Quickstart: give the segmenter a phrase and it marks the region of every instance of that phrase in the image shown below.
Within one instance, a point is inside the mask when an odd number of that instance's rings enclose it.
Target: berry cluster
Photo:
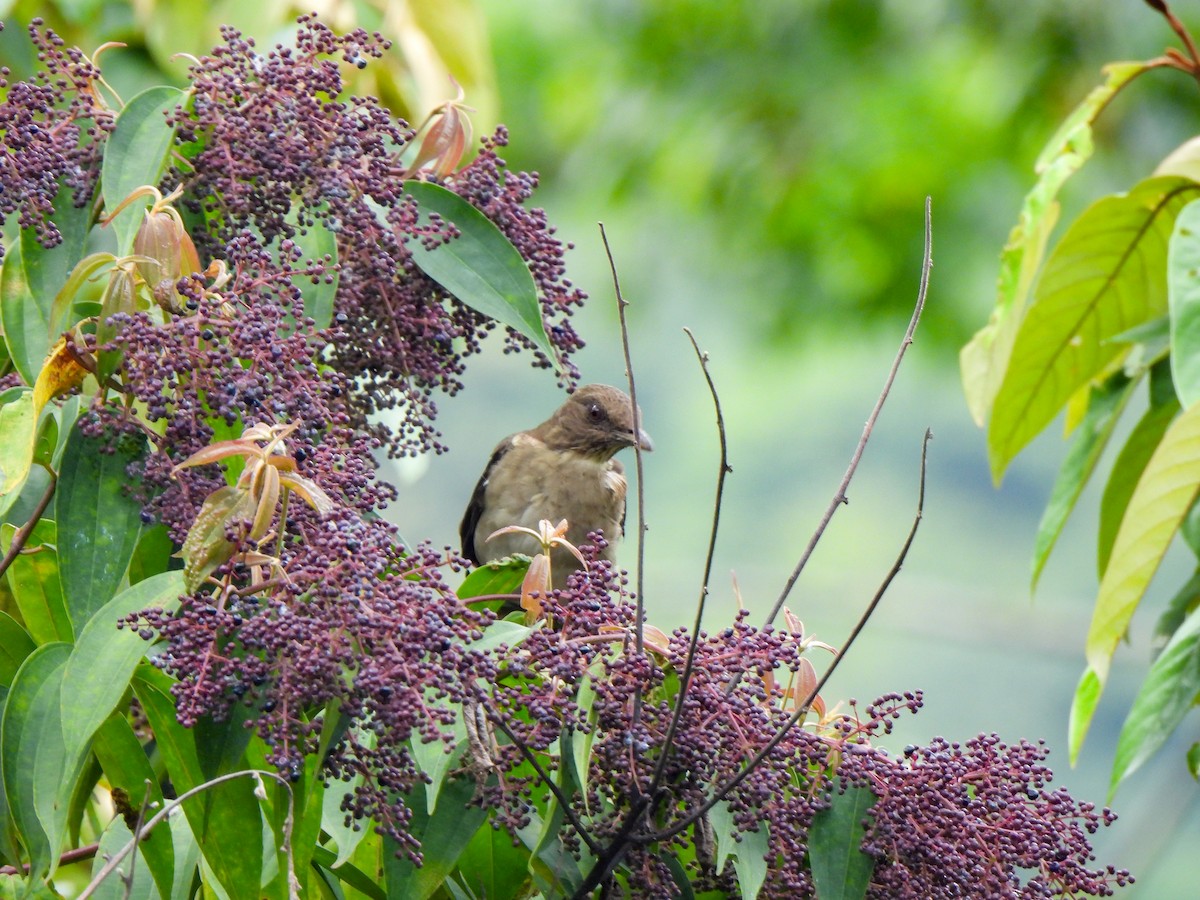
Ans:
[[[691,859],[687,878],[702,889],[736,892],[733,868],[716,869],[710,817],[701,814],[716,789],[741,835],[767,830],[767,897],[813,897],[808,851],[814,820],[840,786],[869,788],[876,798],[862,849],[876,860],[870,897],[1036,897],[1104,894],[1132,879],[1123,870],[1093,868],[1088,835],[1113,818],[1052,788],[1043,746],[981,737],[960,746],[939,741],[895,759],[870,742],[922,703],[919,694],[889,695],[863,711],[788,728],[809,663],[801,635],[749,625],[744,614],[716,634],[642,634],[624,575],[598,556],[604,541],[593,534],[588,567],[541,601],[545,623],[515,647],[475,650],[492,616],[465,609],[444,580],[460,561],[428,546],[405,547],[377,513],[396,493],[377,479],[373,453],[439,450],[432,393],[458,391],[463,365],[494,324],[448,295],[414,266],[407,244],[441,239],[419,223],[415,203],[403,192],[401,156],[414,135],[372,99],[344,99],[337,61],[364,65],[387,45],[361,30],[342,37],[303,16],[295,46],[261,53],[237,32],[192,68],[193,100],[174,114],[182,153],[162,187],[182,186],[182,207],[204,264],[180,270],[179,240],[159,269],[181,273],[106,317],[101,331],[76,333],[78,356],[101,360],[100,387],[84,427],[149,440],[151,451],[139,476],[147,523],[162,520],[176,544],[202,543],[212,557],[176,615],[148,609],[125,623],[164,644],[154,661],[177,679],[173,690],[181,722],[238,715],[263,738],[280,770],[299,774],[325,726],[339,734],[324,760],[329,777],[362,779],[344,811],[373,821],[416,855],[403,797],[423,780],[410,743],[446,739],[458,714],[470,733],[467,761],[496,824],[516,832],[557,791],[565,850],[608,861],[636,896],[674,897],[678,889],[668,858]],[[6,164],[0,172],[0,212],[13,212],[48,245],[59,239],[48,219],[60,183],[89,203],[110,115],[95,100],[96,67],[45,30],[33,29],[46,74],[10,88],[0,110]],[[537,178],[505,171],[502,129],[446,184],[495,222],[530,265],[560,365],[581,343],[568,318],[584,297],[565,277],[562,246],[541,211],[526,208]],[[317,329],[299,284],[338,278],[331,327]],[[196,458],[225,440],[267,474],[244,485],[230,454],[223,467]],[[301,248],[306,230],[317,226],[337,235],[337,260],[308,258]],[[368,416],[399,406],[398,428],[368,424]],[[275,504],[282,479],[305,488]],[[508,349],[529,346],[510,333]]]
[[[785,687],[799,670],[806,647],[802,635],[748,626],[744,613],[728,628],[697,641],[688,689],[679,693],[679,677],[687,665],[690,638],[683,629],[639,655],[634,652],[634,610],[621,575],[593,557],[587,569],[543,601],[543,610],[556,627],[540,629],[502,655],[497,676],[477,703],[491,713],[496,742],[491,754],[502,775],[484,797],[513,831],[527,825],[529,808],[546,800],[546,777],[571,790],[568,847],[600,856],[618,846],[629,887],[638,896],[671,898],[679,890],[663,854],[696,859],[689,877],[697,887],[737,893],[732,866],[715,872],[710,821],[696,816],[717,786],[731,784],[787,724],[797,699]],[[958,745],[939,740],[895,758],[871,745],[906,711],[915,713],[923,703],[919,694],[891,694],[860,711],[788,728],[781,741],[731,789],[724,800],[739,832],[767,830],[769,871],[761,897],[815,897],[807,850],[814,817],[830,804],[832,790],[866,786],[876,797],[862,849],[876,860],[869,898],[1104,896],[1132,880],[1127,872],[1110,867],[1095,870],[1088,835],[1116,817],[1048,787],[1052,777],[1041,744],[1006,745],[989,735]],[[561,771],[582,740],[591,744],[586,771]],[[677,704],[683,706],[677,728],[667,739]]]
[[[310,16],[302,17],[295,48],[259,53],[253,40],[225,28],[225,45],[197,63],[190,72],[195,93],[192,109],[174,116],[188,162],[173,174],[187,187],[189,209],[214,219],[217,226],[198,238],[202,250],[224,257],[234,269],[258,265],[236,253],[236,239],[253,232],[266,248],[296,237],[299,230],[318,222],[338,235],[338,322],[345,326],[339,340],[328,343],[329,362],[357,384],[352,403],[356,425],[366,428],[367,416],[388,409],[399,409],[399,426],[377,431],[392,453],[444,450],[431,423],[436,414],[432,391],[457,392],[465,363],[495,323],[457,301],[414,265],[406,243],[428,238],[427,229],[418,224],[416,204],[403,192],[401,155],[415,135],[372,98],[341,99],[342,79],[334,57],[361,66],[388,47],[383,38],[360,31],[340,37]],[[567,318],[585,296],[564,279],[563,247],[540,210],[526,208],[537,178],[508,171],[495,151],[507,140],[502,129],[466,168],[449,178],[445,185],[479,208],[503,231],[530,264],[551,338],[569,381],[577,377],[568,355],[582,345]],[[510,332],[509,347],[533,347],[527,340]],[[549,366],[553,362],[536,354],[536,365]]]
[[[42,69],[30,80],[8,84],[9,68],[0,68],[0,91],[5,97],[0,106],[0,220],[19,210],[18,226],[31,231],[45,248],[59,245],[63,237],[51,219],[60,190],[68,190],[76,207],[89,202],[99,175],[100,150],[103,136],[112,128],[113,115],[100,100],[98,90],[100,70],[76,48],[65,49],[63,40],[51,31],[41,29],[41,20],[35,18],[28,29]],[[0,244],[0,259],[5,250]]]

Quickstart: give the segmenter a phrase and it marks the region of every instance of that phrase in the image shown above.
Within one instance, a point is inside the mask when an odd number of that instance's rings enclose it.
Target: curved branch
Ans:
[[[816,530],[765,621],[764,626],[772,624],[782,608],[838,507],[848,502],[846,491],[855,473],[880,412],[889,394],[908,346],[913,343],[914,334],[925,304],[932,265],[931,244],[931,199],[927,196],[925,205],[924,254],[917,300],[910,322],[887,377],[883,388],[866,422],[862,434],[840,483]]]

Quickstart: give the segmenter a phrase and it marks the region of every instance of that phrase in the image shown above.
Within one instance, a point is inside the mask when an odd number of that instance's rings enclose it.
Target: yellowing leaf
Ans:
[[[1078,696],[1072,715],[1072,756],[1081,743],[1110,669],[1111,659],[1148,585],[1200,489],[1200,405],[1183,412],[1167,430],[1145,469],[1128,503],[1100,588],[1087,639],[1086,651],[1089,673],[1094,679],[1089,682],[1090,706],[1081,703]]]
[[[36,379],[33,396],[35,423],[46,403],[52,399],[78,387],[89,373],[79,362],[73,350],[69,349],[64,338],[60,337],[52,349]]]
[[[1178,210],[1200,195],[1200,184],[1179,177],[1145,180],[1127,194],[1104,198],[1087,209],[1074,223],[1053,252],[1036,287],[1036,296],[1018,330],[1002,383],[994,402],[988,436],[990,462],[994,478],[999,481],[1014,456],[1055,417],[1073,394],[1125,354],[1129,347],[1110,339],[1167,311],[1166,262],[1167,245]]]
[[[1020,215],[1002,252],[996,304],[988,324],[973,337],[960,353],[961,375],[969,409],[978,426],[984,426],[1007,369],[1014,340],[1025,310],[1027,295],[1042,261],[1047,240],[1057,220],[1059,208],[1056,198],[1062,186],[1092,155],[1091,125],[1118,91],[1148,67],[1146,63],[1114,63],[1105,67],[1106,81],[1090,92],[1049,141],[1034,166],[1039,179],[1025,197]]]

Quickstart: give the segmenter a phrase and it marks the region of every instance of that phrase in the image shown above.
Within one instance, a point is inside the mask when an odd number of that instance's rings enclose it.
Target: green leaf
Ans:
[[[37,647],[33,640],[21,625],[6,612],[0,611],[0,686],[7,687],[11,685],[17,671],[24,660]]]
[[[1056,198],[1064,183],[1087,162],[1093,152],[1091,125],[1116,93],[1135,76],[1146,70],[1147,63],[1116,63],[1105,67],[1106,81],[1094,89],[1063,123],[1043,150],[1035,164],[1038,179],[1025,198],[1019,217],[1002,252],[997,301],[988,324],[976,334],[960,353],[960,367],[968,406],[977,424],[983,427],[1008,364],[1015,336],[1025,309],[1029,289],[1040,266],[1048,238],[1057,220],[1059,205]]]
[[[259,893],[263,861],[263,824],[261,811],[254,795],[254,781],[240,778],[213,787],[184,803],[184,809],[203,856],[220,884],[231,898],[256,897]],[[134,689],[155,734],[156,742],[174,786],[181,794],[210,780],[201,761],[201,753],[212,756],[213,750],[199,747],[200,737],[194,729],[183,728],[176,720],[174,702],[169,692],[170,681],[155,670],[144,666],[134,680]],[[222,756],[224,751],[218,750],[215,755]]]
[[[1200,605],[1200,568],[1190,578],[1168,602],[1166,609],[1161,614],[1156,624],[1151,640],[1151,648],[1152,658],[1157,658],[1187,617]]]
[[[302,228],[294,221],[295,206],[288,218],[297,229],[293,242],[300,248],[302,255],[299,265],[305,265],[309,259],[318,265],[325,264],[330,268],[328,277],[293,276],[292,283],[302,293],[304,304],[304,315],[314,320],[316,330],[323,330],[331,324],[340,274],[336,268],[338,259],[336,234],[320,219]]]
[[[66,804],[55,810],[59,791],[70,774],[65,771],[57,707],[61,678],[71,645],[57,642],[43,645],[26,658],[6,698],[0,732],[0,764],[6,797],[14,823],[29,854],[31,880],[36,883],[49,876],[58,859],[59,849],[65,836]]]
[[[90,218],[90,208],[74,208],[72,187],[60,187],[54,201],[55,212],[52,218],[62,236],[61,244],[51,249],[41,247],[33,229],[22,229],[20,239],[7,248],[0,273],[0,327],[14,366],[26,385],[33,386],[45,359],[58,336],[52,329],[54,300],[81,258]]]
[[[111,791],[122,790],[127,796],[130,809],[140,811],[145,803],[147,818],[160,808],[164,798],[157,778],[142,746],[122,710],[109,715],[93,737],[93,750],[100,764]],[[167,833],[167,829],[161,827],[141,841],[141,850],[161,897],[174,897],[175,871],[175,856],[173,844]],[[178,820],[187,821],[181,815]],[[191,868],[196,867],[193,859]]]
[[[1102,454],[1138,381],[1118,372],[1102,386],[1092,390],[1086,415],[1076,431],[1072,446],[1059,471],[1049,501],[1040,521],[1035,543],[1031,589],[1035,589],[1042,570],[1068,518]]]
[[[1171,363],[1173,380],[1181,404],[1185,409],[1200,398],[1200,202],[1192,201],[1178,213],[1169,243],[1167,269],[1171,338]]]
[[[411,751],[418,768],[428,778],[425,785],[426,811],[429,815],[434,814],[442,787],[452,766],[457,766],[467,745],[467,730],[463,720],[464,713],[460,707],[455,710],[455,718],[453,727],[454,743],[450,748],[441,740],[424,742],[417,733],[410,738]]]
[[[0,517],[4,514],[19,497],[24,486],[34,457],[36,420],[33,399],[33,391],[27,389],[8,399],[0,409]]]
[[[1189,749],[1186,755],[1186,760],[1189,772],[1195,780],[1200,781],[1200,742],[1195,742]]]
[[[372,900],[388,900],[388,894],[376,884],[374,880],[361,870],[348,863],[335,864],[335,857],[333,853],[325,848],[317,846],[314,851],[313,858],[313,863],[328,870],[341,881]]]
[[[1173,733],[1197,701],[1200,690],[1200,610],[1194,610],[1181,625],[1153,664],[1127,716],[1119,737],[1109,788],[1110,802],[1121,782],[1157,752]]]
[[[998,482],[1013,457],[1053,419],[1074,393],[1130,351],[1128,346],[1109,340],[1116,335],[1167,312],[1166,248],[1177,212],[1200,193],[1200,184],[1174,177],[1145,180],[1127,194],[1104,198],[1087,209],[1072,225],[1049,258],[1037,284],[1034,301],[1021,323],[1000,389],[995,397],[988,437],[992,474]]]
[[[134,861],[133,854],[127,855],[118,868],[110,873],[98,886],[91,896],[100,900],[156,900],[160,897],[152,878],[146,877],[147,865],[143,852],[144,846],[140,841],[135,852],[138,858]],[[99,874],[110,857],[132,841],[132,833],[121,817],[116,815],[109,823],[102,834],[92,868],[92,879]],[[133,867],[133,878],[128,891],[123,876],[128,874]]]
[[[60,584],[59,565],[56,550],[56,528],[53,520],[41,519],[35,526],[25,544],[25,551],[14,558],[6,574],[10,589],[29,633],[39,645],[60,640],[71,642],[74,636]],[[0,546],[6,551],[10,547],[16,531],[12,525],[0,525]]]
[[[1168,427],[1180,410],[1173,391],[1166,402],[1157,405],[1152,395],[1151,405],[1133,429],[1113,464],[1101,499],[1097,545],[1098,572],[1102,578],[1108,566],[1116,536],[1137,483]]]
[[[1130,620],[1182,521],[1200,490],[1200,407],[1192,407],[1181,414],[1168,429],[1146,467],[1131,497],[1115,541],[1110,561],[1101,583],[1087,639],[1086,654],[1090,673],[1096,678],[1096,700],[1105,683],[1117,644],[1125,635]],[[1072,725],[1073,736],[1077,733],[1080,743],[1090,721],[1090,715]]]
[[[526,889],[530,880],[528,871],[529,859],[528,851],[521,846],[515,846],[507,831],[482,826],[476,832],[458,860],[457,869],[461,874],[461,879],[478,898],[502,898],[527,896]]]
[[[860,900],[865,896],[875,865],[874,859],[862,851],[861,847],[866,832],[864,823],[877,799],[867,787],[848,787],[844,793],[833,792],[830,807],[814,815],[809,842],[810,866],[818,896],[824,900]]]
[[[507,557],[501,560],[487,563],[473,570],[464,580],[457,592],[459,599],[466,600],[481,597],[519,595],[524,577],[528,569],[529,561],[527,557]]]
[[[535,283],[527,265],[516,249],[495,224],[468,202],[445,188],[428,182],[406,181],[403,189],[420,204],[420,224],[428,227],[431,213],[454,225],[460,236],[430,251],[422,246],[419,240],[412,240],[407,245],[417,266],[465,305],[509,327],[530,340],[551,360],[558,359],[546,333]]]
[[[68,439],[61,466],[55,498],[55,517],[58,527],[59,562],[63,591],[74,628],[77,635],[97,611],[112,599],[124,577],[138,540],[142,503],[131,494],[128,468],[140,458],[145,448],[145,440],[122,436],[114,449],[109,438],[87,436],[76,426]]]
[[[734,866],[737,877],[742,900],[752,900],[758,896],[766,879],[768,868],[766,857],[769,847],[769,836],[767,822],[761,822],[758,831],[740,833],[741,840],[734,856]]]
[[[360,773],[347,781],[331,781],[324,793],[321,828],[334,840],[338,853],[329,867],[336,870],[350,861],[360,843],[371,833],[370,826],[352,819],[347,823],[347,814],[341,809],[343,799],[353,794],[364,780]],[[369,751],[375,747],[376,735],[370,731],[364,731],[357,736],[358,743]]]
[[[120,112],[106,143],[101,175],[101,187],[105,208],[111,214],[134,190],[146,185],[157,186],[166,168],[176,129],[167,123],[165,115],[187,100],[187,93],[175,87],[161,85],[149,88],[131,99]],[[117,238],[118,255],[128,254],[143,220],[143,213],[151,201],[148,197],[132,203],[121,211],[111,223]]]
[[[157,575],[121,592],[97,612],[83,627],[67,664],[64,676],[61,709],[64,742],[69,751],[73,748],[85,749],[96,731],[119,705],[127,690],[136,667],[150,646],[133,628],[117,629],[118,621],[128,615],[152,607],[172,612],[178,608],[183,588],[182,573],[176,571]]]
[[[469,804],[477,786],[471,777],[456,777],[448,780],[442,788],[442,795],[435,814],[428,815],[420,802],[409,802],[413,814],[407,832],[421,842],[422,864],[418,869],[405,854],[396,859],[394,843],[385,839],[385,868],[387,875],[389,900],[424,900],[434,895],[455,867],[462,853],[480,828],[491,829],[487,824],[488,810]]]
[[[1072,767],[1076,764],[1078,756],[1094,715],[1103,687],[1102,679],[1090,666],[1084,672],[1074,694],[1068,722],[1068,743],[1069,761]]]

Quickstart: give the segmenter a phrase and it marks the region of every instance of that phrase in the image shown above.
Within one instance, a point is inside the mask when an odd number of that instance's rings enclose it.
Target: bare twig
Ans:
[[[517,747],[534,770],[538,778],[544,783],[554,796],[568,822],[594,855],[599,855],[603,849],[584,827],[572,808],[567,797],[540,763],[531,749],[512,732],[501,717],[492,712],[487,714],[490,721],[503,732],[513,745]],[[570,750],[562,750],[560,745],[560,757]]]
[[[927,429],[922,442],[917,510],[908,535],[894,563],[849,635],[840,652],[833,659],[829,667],[809,693],[803,703],[776,732],[774,736],[727,782],[716,790],[699,809],[690,810],[686,816],[671,826],[661,831],[638,836],[638,843],[647,844],[669,839],[685,830],[697,821],[756,769],[785,737],[791,729],[806,717],[815,699],[836,670],[867,623],[901,568],[914,539],[923,515],[928,444],[933,434]]]
[[[696,611],[684,666],[677,695],[677,700],[668,729],[662,741],[660,754],[648,793],[652,796],[656,795],[670,757],[674,739],[685,705],[684,700],[690,685],[704,614],[719,527],[725,478],[732,470],[729,464],[727,440],[720,400],[708,367],[709,355],[701,350],[691,330],[685,327],[684,331],[691,342],[704,374],[714,405],[719,442],[719,463],[711,528]]]
[[[644,550],[646,529],[644,507],[643,449],[639,440],[634,444],[638,508],[637,560],[634,643],[636,657],[640,659],[645,656],[643,629],[645,618],[644,591]],[[625,311],[628,303],[623,296],[615,263],[603,223],[598,223],[603,243],[610,267],[618,309],[620,329],[630,397],[633,413],[633,428],[635,437],[641,434],[641,418],[632,363],[628,327]],[[630,733],[636,733],[640,726],[643,699],[640,683],[634,694]],[[635,796],[638,790],[635,780],[634,787]]]
[[[1190,57],[1190,65],[1182,60],[1170,50],[1167,51],[1167,57],[1186,64],[1175,66],[1187,71],[1200,82],[1200,53],[1188,29],[1175,15],[1165,0],[1144,0],[1147,4],[1165,17],[1170,27],[1183,42]]]
[[[837,509],[848,501],[846,491],[855,473],[880,412],[889,394],[908,346],[912,344],[915,331],[924,307],[932,265],[931,199],[926,197],[925,208],[924,253],[917,300],[910,322],[879,396],[866,422],[861,436],[841,481],[815,532],[766,619],[764,625],[770,625],[778,615]]]
[[[144,780],[144,793],[133,832],[133,847],[131,851],[131,860],[128,874],[123,877],[125,888],[124,898],[127,900],[131,897],[137,858],[137,845],[141,835],[146,813],[152,799],[151,784],[149,780]]]
[[[59,867],[93,858],[100,848],[98,842],[66,851],[60,855],[58,862]],[[15,875],[28,874],[31,869],[30,863],[24,863],[19,866],[6,865],[0,867],[0,875]]]
[[[285,787],[289,794],[289,813],[285,822],[286,846],[289,868],[289,891],[295,897],[294,859],[290,844],[290,830],[293,819],[294,794],[288,781],[279,774],[265,770],[247,769],[221,775],[193,788],[166,804],[135,833],[132,839],[116,852],[112,856],[78,896],[76,900],[86,900],[91,897],[100,884],[115,870],[126,856],[133,851],[138,841],[147,835],[175,809],[185,801],[220,784],[242,778],[254,778],[269,777]]]
[[[15,533],[11,544],[4,557],[0,562],[0,578],[3,575],[24,547],[30,535],[48,506],[54,495],[57,481],[56,477],[51,472],[49,483],[45,492],[27,522]]]

